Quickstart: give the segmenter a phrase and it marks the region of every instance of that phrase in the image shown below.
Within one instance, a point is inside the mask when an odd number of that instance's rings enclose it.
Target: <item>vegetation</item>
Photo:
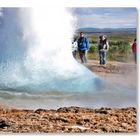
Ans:
[[[110,48],[109,46],[109,51],[107,53],[107,60],[114,61],[123,61],[125,62],[133,60],[133,57],[131,49],[131,45],[133,42],[134,38],[136,38],[136,34],[128,33],[124,34],[111,34],[107,35],[108,37],[109,44]],[[99,58],[98,50],[97,47],[97,43],[99,34],[95,34],[91,35],[90,33],[89,38],[89,44],[90,48],[88,54],[88,59],[93,59],[98,60]]]

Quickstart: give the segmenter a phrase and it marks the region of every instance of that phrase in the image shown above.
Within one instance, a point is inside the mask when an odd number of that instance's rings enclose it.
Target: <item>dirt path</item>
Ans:
[[[107,62],[106,66],[100,65],[99,66],[99,62],[94,60],[89,60],[87,64],[86,63],[86,67],[98,75],[107,80],[113,82],[118,83],[122,83],[128,86],[136,89],[137,87],[137,68],[135,63],[131,63],[115,62]]]
[[[111,73],[116,74],[126,74],[127,72],[132,73],[130,72],[136,71],[136,64],[132,63],[116,62],[117,61],[110,62],[112,61],[108,62],[107,63],[104,67],[104,65],[100,65],[98,61],[92,60],[88,60],[88,62],[86,66],[92,71],[96,73],[102,73],[113,74]]]

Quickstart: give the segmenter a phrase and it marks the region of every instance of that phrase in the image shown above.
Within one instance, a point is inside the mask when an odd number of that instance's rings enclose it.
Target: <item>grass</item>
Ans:
[[[126,62],[131,61],[133,60],[133,56],[131,48],[131,46],[133,42],[134,38],[136,38],[136,34],[134,33],[119,33],[113,34],[115,33],[109,33],[108,35],[107,33],[107,37],[109,42],[109,51],[107,53],[107,60],[112,61],[121,61]],[[90,48],[88,54],[88,59],[90,59],[99,60],[99,56],[97,46],[98,38],[99,34],[97,32],[96,34],[92,34],[88,35],[89,43]]]

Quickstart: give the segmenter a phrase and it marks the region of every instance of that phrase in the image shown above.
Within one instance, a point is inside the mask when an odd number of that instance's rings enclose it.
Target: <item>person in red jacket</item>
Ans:
[[[134,41],[132,45],[132,51],[134,55],[135,61],[136,64],[137,60],[137,46],[136,39],[134,39]]]

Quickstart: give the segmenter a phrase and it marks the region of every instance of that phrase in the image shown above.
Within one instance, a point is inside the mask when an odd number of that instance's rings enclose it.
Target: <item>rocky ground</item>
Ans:
[[[132,107],[124,108],[107,108],[93,109],[77,107],[68,107],[60,108],[56,110],[50,110],[42,109],[32,110],[18,109],[7,107],[0,105],[0,132],[3,133],[7,132],[20,133],[46,133],[50,132],[50,133],[54,132],[61,133],[65,132],[72,133],[128,133],[132,133],[137,132],[137,113],[136,108]],[[112,81],[116,81],[116,79],[127,81],[127,83],[135,88],[136,82],[136,64],[128,64],[116,62],[116,63],[109,62],[106,66],[100,66],[97,61],[93,62],[94,61],[89,61],[86,65],[88,68],[97,74],[104,77],[109,77]]]
[[[106,65],[99,65],[99,62],[95,60],[88,60],[88,63],[86,65],[90,70],[96,73],[100,73],[115,74],[125,74],[130,73],[135,71],[136,73],[136,64],[134,64],[134,62],[129,63],[117,62],[112,61],[114,62],[108,61]]]
[[[138,76],[137,69],[137,65],[133,62],[129,63],[117,62],[108,62],[107,60],[107,64],[105,66],[103,65],[99,65],[99,62],[95,60],[89,60],[87,64],[86,65],[87,68],[92,71],[96,74],[98,75],[109,82],[114,83],[119,83],[119,84],[121,83],[125,85],[126,87],[130,87],[136,89],[137,89],[137,85],[138,81],[137,76],[138,78],[137,74]]]
[[[6,109],[0,109],[0,132],[4,132],[23,133],[43,133],[54,132],[61,133],[65,132],[72,133],[76,132],[77,133],[108,133],[106,132],[115,133],[121,132],[130,133],[135,132],[137,131],[136,120],[136,108],[131,107],[127,108],[123,108],[119,109],[115,108],[114,109],[108,108],[93,109],[76,107],[63,107],[65,108],[60,108],[56,110],[48,110],[42,109],[32,110],[28,110]]]

